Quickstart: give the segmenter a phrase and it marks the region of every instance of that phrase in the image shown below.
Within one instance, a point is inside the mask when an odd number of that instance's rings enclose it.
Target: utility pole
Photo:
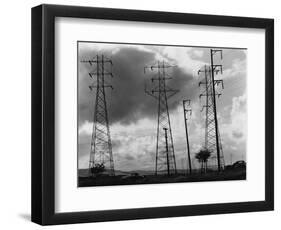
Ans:
[[[160,173],[175,174],[177,173],[176,164],[173,141],[172,131],[170,121],[169,111],[168,104],[168,99],[180,91],[170,88],[167,84],[168,79],[169,80],[173,78],[168,74],[168,70],[175,67],[175,65],[171,65],[163,61],[157,61],[155,64],[144,67],[144,74],[147,71],[153,72],[156,70],[158,72],[151,77],[151,89],[148,91],[145,84],[145,93],[146,93],[156,99],[158,103],[158,116],[156,150],[155,175]],[[166,148],[168,145],[168,159],[167,156],[167,152]],[[166,141],[165,134],[166,129],[167,139]]]
[[[108,76],[113,77],[112,70],[113,61],[109,59],[102,55],[96,55],[96,58],[81,61],[82,63],[86,63],[93,67],[93,71],[89,73],[89,76],[94,82],[88,86],[90,90],[96,89],[95,96],[95,100],[93,122],[93,127],[91,143],[90,151],[89,170],[90,174],[94,174],[96,170],[101,169],[108,170],[110,176],[115,176],[114,167],[111,139],[108,114],[106,98],[106,88],[110,88],[113,89],[112,85],[106,83],[105,78]]]
[[[188,119],[188,115],[190,116],[192,115],[192,111],[190,107],[190,102],[192,101],[188,100],[183,100],[183,108],[184,114],[185,128],[186,134],[187,150],[188,162],[187,173],[192,174],[192,169],[190,153],[189,139],[188,134],[188,129],[187,125]]]
[[[218,125],[217,116],[216,99],[216,93],[215,86],[214,73],[215,71],[220,71],[222,75],[222,65],[214,65],[213,60],[213,58],[216,53],[220,53],[221,55],[221,60],[222,58],[222,50],[216,50],[212,49],[210,50],[211,62],[211,74],[213,87],[213,104],[215,120],[216,138],[217,155],[218,169],[219,173],[221,170],[221,160],[219,140]],[[219,68],[219,70],[216,69]],[[217,73],[219,72],[215,72]]]
[[[217,92],[217,88],[220,84],[223,90],[224,87],[223,80],[219,79],[214,79],[217,74],[222,73],[222,65],[218,65],[214,64],[214,55],[220,52],[222,60],[222,50],[212,49],[210,50],[211,58],[211,65],[209,66],[205,65],[204,68],[199,70],[198,74],[204,73],[204,80],[199,82],[199,88],[201,85],[205,85],[205,91],[199,95],[199,98],[206,97],[206,103],[203,107],[201,111],[206,109],[205,132],[205,148],[209,150],[211,153],[216,152],[217,164],[217,169],[219,173],[224,167],[224,160],[221,141],[219,132],[217,116],[217,112],[216,97],[220,97],[221,93]]]

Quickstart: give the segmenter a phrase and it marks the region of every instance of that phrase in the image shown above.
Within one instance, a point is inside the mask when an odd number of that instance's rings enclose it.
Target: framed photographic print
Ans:
[[[100,8],[50,5],[40,5],[32,9],[32,221],[42,225],[169,217],[272,210],[274,206],[274,36],[274,19],[251,18]]]

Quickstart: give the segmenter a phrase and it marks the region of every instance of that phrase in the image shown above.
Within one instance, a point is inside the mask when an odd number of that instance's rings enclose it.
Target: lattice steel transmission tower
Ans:
[[[175,65],[171,65],[163,61],[159,61],[152,65],[144,67],[144,73],[147,70],[152,71],[157,70],[157,73],[152,76],[151,81],[152,85],[150,90],[147,89],[145,84],[145,92],[154,98],[158,101],[158,117],[156,149],[156,157],[155,174],[163,174],[165,173],[169,175],[177,173],[176,164],[175,154],[174,149],[172,132],[169,113],[168,103],[168,99],[175,95],[180,90],[175,90],[169,87],[166,83],[169,80],[173,78],[168,74],[168,70],[175,67]]]
[[[189,140],[188,129],[188,121],[192,114],[192,110],[190,105],[191,101],[189,100],[183,100],[183,107],[184,115],[185,129],[186,133],[187,151],[187,163],[188,161],[187,170],[187,174],[192,174],[192,168],[190,152]]]
[[[90,151],[89,170],[92,175],[101,171],[107,171],[111,176],[115,176],[114,169],[114,164],[113,159],[111,138],[110,131],[108,114],[106,98],[106,88],[110,88],[113,89],[112,85],[108,84],[105,79],[107,77],[113,77],[112,70],[113,61],[109,59],[102,55],[96,55],[96,57],[92,59],[86,60],[82,60],[81,62],[90,64],[93,68],[93,71],[89,73],[89,77],[94,81],[89,87],[91,91],[95,88],[95,101],[94,108],[93,127],[91,145]]]
[[[205,110],[206,114],[205,121],[205,148],[211,152],[211,158],[215,158],[217,162],[217,168],[219,172],[224,168],[224,159],[222,146],[221,139],[219,131],[217,115],[217,111],[216,98],[221,96],[221,94],[218,90],[220,85],[222,90],[224,87],[222,79],[215,79],[215,75],[222,74],[222,65],[214,64],[214,55],[219,53],[222,60],[222,50],[212,49],[210,50],[211,60],[211,65],[205,65],[202,70],[201,68],[198,72],[199,76],[202,72],[204,75],[204,80],[199,82],[199,87],[204,84],[204,92],[199,95],[199,98],[206,97],[205,106],[204,104],[201,111]]]

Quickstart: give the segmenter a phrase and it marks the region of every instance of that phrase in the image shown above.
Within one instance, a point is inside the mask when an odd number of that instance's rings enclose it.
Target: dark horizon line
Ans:
[[[137,45],[154,46],[163,46],[180,47],[188,47],[205,48],[217,48],[224,49],[241,50],[248,50],[248,48],[242,47],[227,47],[211,46],[207,46],[185,45],[177,45],[159,44],[141,43],[137,43],[119,42],[111,42],[95,41],[81,40],[77,40],[77,44],[82,43],[96,43],[113,44],[131,45]]]
[[[136,169],[127,171],[125,170],[119,169],[115,169],[115,171],[128,172],[143,171],[147,172],[152,171],[153,171],[154,173],[155,169],[148,170],[142,169]],[[78,172],[80,170],[89,170],[89,168],[78,168]],[[186,170],[186,168],[177,168],[177,170]],[[235,161],[233,164],[227,164],[224,166],[233,165],[235,163]],[[197,170],[201,168],[200,167],[198,168],[193,168]],[[243,161],[241,160],[237,160],[236,162],[239,161]],[[246,160],[242,160],[245,161],[247,164],[247,161]],[[212,166],[215,167],[217,166]]]

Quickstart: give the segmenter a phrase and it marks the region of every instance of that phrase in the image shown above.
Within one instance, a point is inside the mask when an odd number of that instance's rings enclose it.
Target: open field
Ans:
[[[226,170],[220,173],[213,171],[208,172],[203,174],[197,172],[190,175],[186,175],[180,171],[178,174],[169,176],[165,175],[155,175],[151,174],[147,175],[142,175],[136,172],[135,175],[126,175],[120,173],[115,176],[104,175],[100,175],[96,177],[83,176],[79,176],[78,187],[98,186],[119,185],[147,184],[169,183],[188,182],[192,182],[215,181],[240,180],[246,180],[246,169],[236,169]]]

